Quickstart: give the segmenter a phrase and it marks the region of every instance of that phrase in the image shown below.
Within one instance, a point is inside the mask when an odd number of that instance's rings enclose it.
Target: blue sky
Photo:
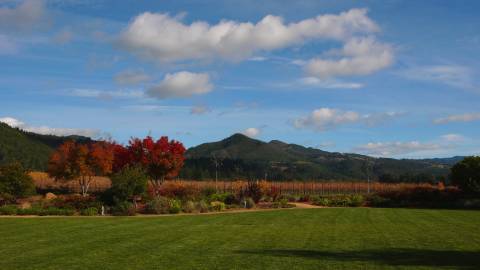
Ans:
[[[165,135],[179,140],[189,147],[205,142],[219,140],[237,132],[266,141],[277,139],[330,151],[349,152],[399,158],[445,157],[480,153],[480,81],[479,77],[480,43],[480,3],[476,1],[186,1],[88,1],[76,0],[28,1],[0,0],[0,121],[31,131],[63,135],[75,133],[97,137],[110,137],[124,143],[132,136]]]

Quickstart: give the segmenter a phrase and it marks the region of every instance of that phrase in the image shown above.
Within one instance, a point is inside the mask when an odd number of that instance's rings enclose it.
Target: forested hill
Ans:
[[[213,179],[215,175],[215,163],[217,163],[218,174],[221,179],[262,179],[266,177],[271,180],[364,180],[369,176],[374,180],[379,180],[388,182],[407,181],[433,181],[446,178],[451,166],[464,157],[458,157],[420,160],[377,158],[356,154],[348,154],[329,152],[294,144],[290,144],[275,140],[268,142],[253,139],[240,134],[235,134],[219,142],[205,143],[187,150],[185,165],[181,172],[180,177],[190,179]],[[20,162],[27,168],[33,170],[45,170],[48,162],[48,158],[54,149],[67,140],[86,142],[93,141],[89,138],[80,136],[69,136],[65,137],[49,135],[42,135],[28,132],[0,123],[0,164],[16,161]]]
[[[53,150],[67,140],[73,140],[83,142],[88,142],[92,140],[86,137],[78,136],[65,136],[67,137],[48,135],[42,135],[21,130],[17,128],[13,128],[4,123],[0,122],[0,164],[2,164],[14,161],[19,161],[27,168],[33,170],[45,170],[48,162],[49,157]]]
[[[457,157],[449,159],[427,159],[423,160],[403,159],[375,158],[357,154],[348,154],[328,152],[295,144],[290,144],[275,140],[268,142],[252,139],[239,133],[218,142],[206,143],[189,149],[186,153],[186,164],[181,173],[181,177],[195,179],[212,179],[215,174],[215,162],[217,160],[219,177],[233,179],[239,178],[262,179],[267,175],[268,180],[359,180],[366,179],[368,173],[372,179],[392,182],[401,181],[429,181],[442,180],[447,177],[451,165],[462,157]]]

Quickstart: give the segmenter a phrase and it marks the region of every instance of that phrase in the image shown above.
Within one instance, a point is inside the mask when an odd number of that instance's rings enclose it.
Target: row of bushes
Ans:
[[[205,199],[197,201],[192,201],[190,200],[184,201],[172,198],[162,197],[164,196],[156,197],[148,201],[144,205],[138,206],[128,201],[121,202],[113,206],[111,211],[113,215],[134,215],[138,213],[149,214],[167,214],[188,213],[195,213],[218,212],[233,208],[255,208],[255,202],[250,197],[244,200],[243,204],[235,204],[229,200],[227,194],[216,194],[215,196],[211,196],[210,199]]]
[[[366,201],[364,196],[358,194],[355,194],[351,195],[343,195],[323,197],[319,196],[314,196],[310,197],[312,204],[319,206],[332,207],[359,207],[365,205]]]
[[[442,190],[428,187],[418,187],[414,188],[406,189],[394,192],[383,192],[372,195],[368,197],[368,205],[374,207],[411,207],[434,208],[480,208],[480,199],[473,197],[468,197],[458,189],[449,187]]]
[[[5,205],[0,207],[0,215],[34,215],[45,216],[50,215],[67,216],[71,216],[76,213],[75,209],[68,208],[64,208],[50,207],[44,208],[37,206],[32,207],[23,209],[18,207],[15,205]]]

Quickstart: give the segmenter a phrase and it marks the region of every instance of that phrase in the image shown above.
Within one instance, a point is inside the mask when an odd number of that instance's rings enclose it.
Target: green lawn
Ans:
[[[457,269],[480,269],[480,211],[422,210],[400,209],[333,208],[329,209],[304,209],[212,215],[151,217],[90,217],[0,218],[0,269],[102,269],[319,269],[428,269],[432,268]]]

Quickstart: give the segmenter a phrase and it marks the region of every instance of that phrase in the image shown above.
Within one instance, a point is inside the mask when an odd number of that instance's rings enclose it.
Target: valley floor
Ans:
[[[318,209],[291,209],[283,211],[269,211],[188,216],[146,217],[96,217],[0,218],[0,270],[17,269],[200,269],[436,269],[480,269],[480,211],[358,208],[322,208]]]

